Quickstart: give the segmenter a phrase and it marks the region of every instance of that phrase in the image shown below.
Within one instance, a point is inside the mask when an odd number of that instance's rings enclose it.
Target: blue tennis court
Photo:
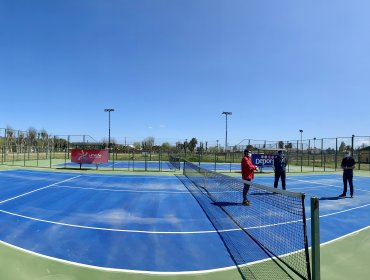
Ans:
[[[155,161],[108,161],[110,162],[99,164],[89,164],[87,163],[81,164],[81,168],[86,168],[93,169],[97,168],[102,169],[111,169],[113,168],[129,170],[156,170],[154,171],[170,170],[172,169],[169,162]],[[59,167],[80,168],[80,164],[72,162],[68,162],[64,163],[60,163],[55,165],[55,166]]]
[[[128,161],[109,161],[108,163],[96,164],[81,164],[81,168],[96,169],[112,169],[114,168],[128,170],[141,170],[164,171],[169,171],[173,169],[169,162],[165,161]],[[217,163],[201,162],[196,164],[202,168],[215,171],[225,171],[236,172],[240,171],[240,163]],[[54,165],[57,167],[80,168],[80,164],[72,162],[66,162]],[[265,167],[260,167],[260,171],[265,172],[272,172],[273,170],[271,166],[267,166]]]
[[[216,229],[192,195],[184,185],[176,176],[118,175],[107,175],[10,170],[0,172],[0,239],[5,242],[32,252],[67,261],[104,268],[133,271],[160,272],[183,272],[206,271],[229,268],[236,265],[220,237],[220,229]],[[355,177],[355,198],[338,199],[342,184],[340,175],[330,174],[328,175],[302,176],[287,177],[288,190],[304,192],[309,196],[320,196],[321,242],[328,242],[369,226],[370,218],[368,214],[370,205],[370,177]],[[217,218],[222,219],[223,231],[228,232],[236,241],[243,233],[232,221],[227,219],[222,211],[217,212],[218,207],[209,201],[210,207],[214,207]],[[248,263],[256,262],[267,258],[251,239],[248,248]],[[255,182],[272,186],[272,177],[257,176]],[[309,218],[308,197],[306,211]]]
[[[320,200],[320,236],[321,243],[325,243],[355,232],[370,226],[370,216],[368,215],[370,207],[370,177],[354,176],[354,198],[341,198],[337,197],[342,193],[343,188],[342,175],[336,174],[321,174],[323,175],[287,176],[287,190],[306,193],[306,216],[310,218],[310,205],[309,198],[316,195]],[[273,177],[257,177],[255,181],[267,185],[273,186]],[[308,226],[310,230],[310,222]]]

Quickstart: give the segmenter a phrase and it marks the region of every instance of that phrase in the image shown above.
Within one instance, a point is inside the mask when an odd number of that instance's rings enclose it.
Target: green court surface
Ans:
[[[204,274],[173,275],[141,273],[134,273],[99,269],[66,262],[42,256],[16,248],[0,242],[0,279],[5,280],[42,280],[46,279],[55,280],[78,280],[82,279],[91,280],[117,280],[122,279],[133,280],[146,279],[144,280],[169,279],[177,279],[186,280],[190,279],[201,280],[212,280],[233,279],[237,280],[242,279],[237,269],[232,269]]]
[[[361,280],[370,279],[370,226],[367,229],[353,234],[328,244],[321,246],[321,279],[327,280],[344,279]]]
[[[238,280],[242,279],[237,269],[216,272],[204,274],[168,275],[122,272],[103,270],[79,265],[48,258],[15,248],[0,242],[0,279],[5,280],[42,280],[46,279],[55,280],[116,280],[120,279],[135,280],[141,279],[146,280],[157,280],[161,279],[168,280],[187,280],[191,279],[198,280]],[[321,247],[321,279],[330,280],[351,279],[356,280],[367,279],[370,274],[369,257],[370,247],[370,228],[367,229],[346,237]]]

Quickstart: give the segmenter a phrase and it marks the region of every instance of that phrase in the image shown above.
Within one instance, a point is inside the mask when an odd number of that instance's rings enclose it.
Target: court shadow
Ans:
[[[212,202],[213,205],[222,207],[229,206],[238,206],[243,205],[242,203],[230,202]]]
[[[318,199],[321,200],[330,200],[334,201],[335,200],[340,200],[345,198],[342,197],[337,196],[333,197],[322,197]]]
[[[70,167],[57,167],[56,169],[71,170],[83,170],[81,171],[88,170],[93,170],[93,168],[82,168],[76,167],[78,168]]]

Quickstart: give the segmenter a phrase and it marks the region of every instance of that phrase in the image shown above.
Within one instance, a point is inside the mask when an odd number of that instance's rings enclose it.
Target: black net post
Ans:
[[[312,197],[311,200],[311,229],[312,251],[312,279],[315,280],[320,280],[320,239],[319,212],[319,198],[317,197]]]

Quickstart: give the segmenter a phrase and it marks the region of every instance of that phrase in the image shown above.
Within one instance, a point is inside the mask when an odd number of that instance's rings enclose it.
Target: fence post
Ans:
[[[310,143],[311,142],[309,138],[308,150],[307,151],[308,158],[307,163],[309,167],[310,165],[310,148],[311,150],[310,146],[311,148]]]
[[[323,137],[321,140],[321,167],[323,167]]]
[[[67,148],[65,148],[65,152],[64,159],[65,163],[64,164],[64,168],[66,168],[67,158]]]
[[[336,142],[335,157],[335,172],[337,169],[337,160],[338,146],[338,138],[336,138]]]
[[[215,153],[215,158],[214,167],[214,171],[216,171],[216,165],[217,160],[216,156],[217,158],[217,153]]]
[[[300,164],[298,163],[299,161],[299,142],[297,139],[297,146],[296,144],[297,149],[296,147],[297,152],[296,165]]]
[[[113,157],[112,168],[113,172],[115,168],[115,151],[113,147]]]
[[[52,153],[51,155],[52,151],[50,148],[50,144],[48,143],[49,158],[50,162],[50,169],[52,166]]]

